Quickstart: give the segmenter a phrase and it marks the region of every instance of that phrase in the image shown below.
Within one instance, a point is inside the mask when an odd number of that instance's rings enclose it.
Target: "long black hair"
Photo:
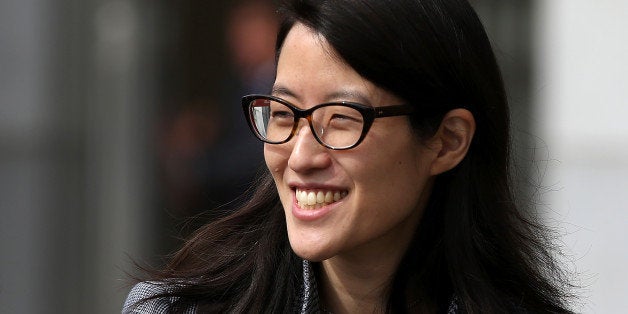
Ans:
[[[489,41],[479,19],[466,0],[286,0],[279,6],[283,19],[277,42],[277,57],[289,31],[298,22],[323,36],[339,57],[365,78],[419,108],[410,119],[417,133],[425,139],[437,129],[443,114],[453,108],[465,108],[471,111],[476,121],[477,128],[468,153],[458,166],[436,178],[432,194],[414,238],[392,281],[388,303],[389,312],[407,312],[409,304],[425,312],[442,312],[450,305],[453,296],[458,307],[467,313],[534,312],[567,312],[568,293],[564,290],[567,280],[555,261],[546,230],[531,217],[520,212],[515,204],[510,183],[509,149],[510,143],[508,107],[501,75]],[[157,273],[152,279],[164,281],[173,278],[189,283],[167,293],[178,298],[180,306],[193,301],[200,309],[225,312],[290,312],[297,301],[301,283],[301,262],[289,247],[284,216],[271,175],[265,170],[248,202],[238,210],[201,228],[174,257],[166,269]],[[421,114],[440,111],[441,115]]]

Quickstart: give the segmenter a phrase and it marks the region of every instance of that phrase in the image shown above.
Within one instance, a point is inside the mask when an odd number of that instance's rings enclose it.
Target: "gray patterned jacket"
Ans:
[[[133,287],[128,296],[122,310],[123,314],[131,313],[156,314],[166,314],[170,312],[171,306],[177,299],[173,297],[152,299],[146,302],[138,303],[142,300],[149,297],[166,292],[176,287],[176,284],[166,285],[162,283],[146,281],[139,283]],[[318,291],[314,273],[310,262],[303,260],[303,286],[297,307],[297,312],[303,314],[322,313],[319,303]],[[455,299],[450,305],[447,314],[455,314],[459,312]],[[192,305],[183,312],[186,314],[193,314],[197,312],[196,306]]]

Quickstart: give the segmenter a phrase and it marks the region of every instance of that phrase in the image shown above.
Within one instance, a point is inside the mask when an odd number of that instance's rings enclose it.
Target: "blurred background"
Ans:
[[[273,5],[264,1],[188,0],[174,1],[106,0],[5,0],[0,3],[0,313],[119,313],[136,268],[131,261],[158,265],[202,219],[191,222],[186,219],[205,212],[210,220],[213,207],[229,208],[234,197],[241,194],[262,164],[261,145],[250,135],[242,117],[239,99],[243,94],[268,91],[273,78],[273,44],[277,23]],[[628,236],[628,121],[628,1],[616,0],[546,0],[526,1],[472,0],[488,31],[503,69],[512,108],[516,170],[520,201],[527,209],[539,211],[558,232],[568,268],[577,273],[582,299],[574,308],[585,313],[621,313],[628,305],[625,296],[628,291],[628,246],[624,243]]]

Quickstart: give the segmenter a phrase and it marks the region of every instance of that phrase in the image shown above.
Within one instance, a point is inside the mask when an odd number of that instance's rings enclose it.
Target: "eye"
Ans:
[[[360,116],[350,115],[341,114],[335,113],[330,119],[339,122],[344,122],[342,121],[351,122],[361,122],[361,118]]]
[[[287,110],[274,110],[272,111],[271,112],[271,117],[277,119],[291,119],[293,118],[293,114],[291,111]]]
[[[281,120],[288,119],[293,119],[294,114],[293,113],[291,109],[286,106],[278,102],[271,102],[269,107],[270,111],[270,118],[273,119]]]
[[[271,107],[270,116],[268,122],[267,122],[269,126],[287,128],[291,128],[294,123],[294,115],[292,111],[288,108],[282,105],[280,106],[275,106]]]

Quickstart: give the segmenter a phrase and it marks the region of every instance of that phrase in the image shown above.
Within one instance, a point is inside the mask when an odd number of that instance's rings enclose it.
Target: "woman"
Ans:
[[[246,205],[199,230],[174,257],[166,269],[155,274],[152,281],[137,284],[129,296],[124,311],[151,312],[264,312],[401,313],[410,312],[435,313],[568,312],[562,274],[551,256],[542,229],[519,214],[512,197],[509,182],[509,155],[508,114],[503,85],[489,42],[477,16],[465,0],[333,0],[292,0],[282,4],[283,23],[277,40],[277,73],[271,96],[255,95],[243,97],[243,107],[253,133],[265,143],[264,155],[267,168]]]

